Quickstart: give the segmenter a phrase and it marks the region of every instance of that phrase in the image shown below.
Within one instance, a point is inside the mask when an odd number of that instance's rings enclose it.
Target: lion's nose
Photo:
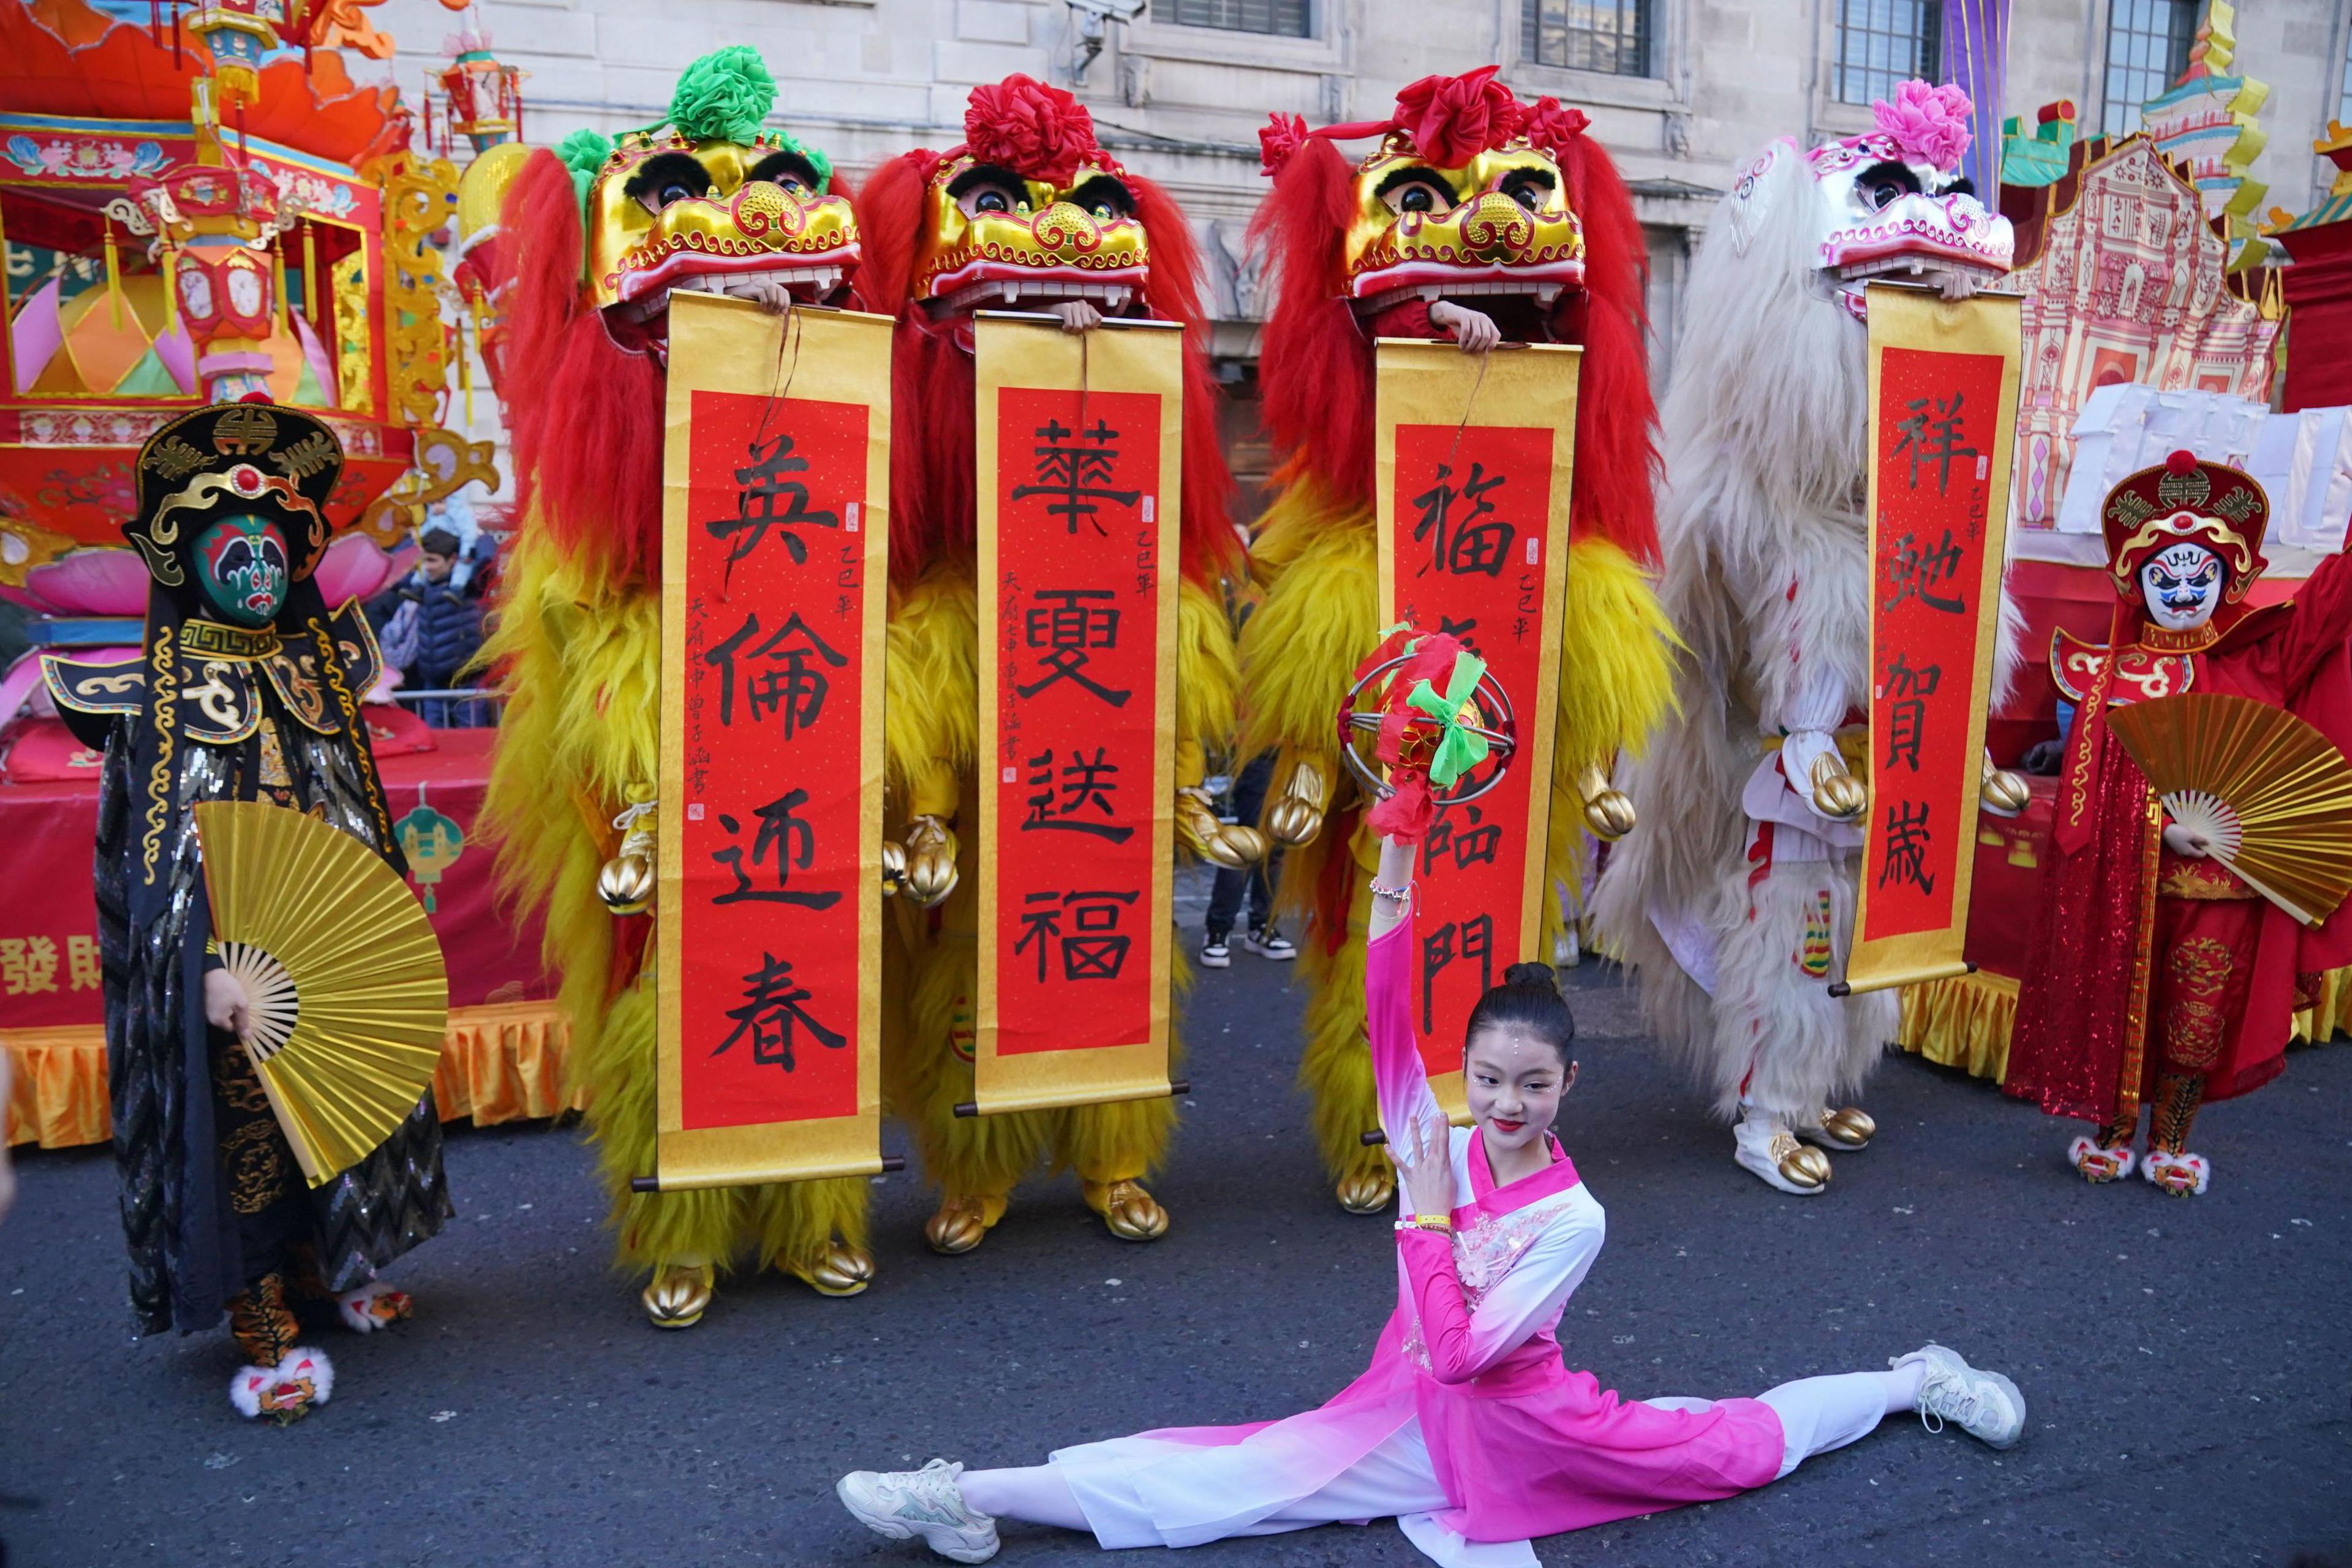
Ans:
[[[1465,247],[1475,259],[1492,262],[1507,261],[1524,254],[1533,246],[1534,226],[1529,214],[1511,196],[1491,192],[1481,195],[1460,216],[1459,230]]]

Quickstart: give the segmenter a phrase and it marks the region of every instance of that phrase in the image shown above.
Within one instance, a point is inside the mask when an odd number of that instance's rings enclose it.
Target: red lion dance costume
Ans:
[[[655,1169],[656,1007],[647,950],[658,761],[661,506],[667,295],[675,288],[714,288],[782,303],[837,299],[858,255],[855,216],[824,155],[760,124],[773,104],[774,85],[754,51],[737,46],[697,61],[682,78],[665,129],[625,134],[617,146],[591,132],[575,132],[558,153],[533,152],[515,177],[503,214],[504,230],[530,239],[510,248],[501,392],[513,446],[521,531],[499,626],[485,651],[509,696],[486,807],[507,889],[545,910],[548,953],[562,971],[576,1081],[585,1088],[624,1269],[652,1274],[642,1301],[655,1325],[682,1329],[700,1320],[719,1269],[751,1256],[835,1297],[862,1291],[873,1271],[865,1246],[866,1183],[856,1178],[734,1189],[633,1194],[629,1181]]]
[[[971,1100],[977,916],[972,831],[956,832],[956,812],[972,795],[978,751],[974,381],[970,313],[986,308],[1050,309],[1075,331],[1104,314],[1170,320],[1187,325],[1177,712],[1180,842],[1219,864],[1244,864],[1263,847],[1253,832],[1220,827],[1199,789],[1203,745],[1231,733],[1237,673],[1216,580],[1240,555],[1224,511],[1230,482],[1219,452],[1197,300],[1201,264],[1184,217],[1163,190],[1129,173],[1096,144],[1090,116],[1068,93],[1018,75],[971,93],[962,146],[907,153],[877,169],[858,198],[866,254],[857,289],[870,309],[895,315],[892,577],[887,685],[888,861],[902,863],[908,897],[898,901],[887,991],[908,1009],[899,1041],[885,1055],[889,1100],[910,1125],[941,1202],[925,1229],[933,1248],[950,1255],[976,1247],[1004,1212],[1013,1185],[1048,1153],[1078,1173],[1087,1201],[1119,1237],[1147,1242],[1165,1232],[1169,1216],[1141,1184],[1163,1155],[1176,1116],[1172,1100],[1143,1100],[958,1119],[952,1106]]]
[[[2250,608],[2242,599],[2263,572],[2268,498],[2250,475],[2182,452],[2116,485],[2101,508],[2115,605],[2107,647],[2053,636],[2053,676],[2078,707],[2060,781],[2051,866],[2002,1088],[2050,1112],[2094,1121],[2097,1134],[2074,1140],[2069,1158],[2094,1184],[2129,1175],[2142,1103],[2152,1107],[2143,1174],[2163,1192],[2184,1197],[2208,1189],[2211,1163],[2188,1147],[2200,1103],[2251,1092],[2282,1072],[2293,1014],[2326,971],[2352,960],[2352,917],[2341,910],[2311,929],[2258,895],[2167,819],[2146,775],[2105,722],[2111,709],[2155,698],[2215,691],[2290,710],[2341,746],[2352,742],[2352,556],[2326,558],[2289,603]]]
[[[1312,900],[1318,925],[1304,956],[1312,990],[1299,1079],[1312,1096],[1315,1133],[1342,1206],[1364,1214],[1386,1207],[1395,1185],[1387,1154],[1360,1141],[1378,1121],[1370,1065],[1363,1045],[1363,937],[1378,843],[1361,823],[1361,801],[1328,798],[1339,777],[1333,724],[1355,667],[1379,642],[1373,449],[1376,336],[1454,337],[1467,349],[1501,340],[1582,344],[1560,682],[1548,868],[1554,879],[1577,887],[1587,854],[1585,827],[1612,839],[1632,826],[1631,805],[1606,778],[1621,749],[1638,748],[1670,701],[1669,631],[1648,584],[1655,547],[1652,494],[1654,405],[1646,374],[1643,235],[1621,177],[1578,113],[1549,99],[1520,104],[1487,68],[1456,78],[1429,77],[1404,89],[1390,121],[1309,131],[1293,115],[1260,132],[1275,189],[1255,224],[1280,277],[1261,356],[1265,418],[1285,460],[1283,485],[1251,552],[1266,596],[1241,639],[1245,690],[1244,755],[1280,747],[1279,791],[1266,816],[1272,837],[1294,846],[1284,880],[1293,900]],[[1370,136],[1379,145],[1352,166],[1331,142]],[[1320,834],[1325,808],[1336,808],[1332,833]]]

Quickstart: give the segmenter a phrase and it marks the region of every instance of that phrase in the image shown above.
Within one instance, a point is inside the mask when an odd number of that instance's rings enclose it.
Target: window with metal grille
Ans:
[[[1940,0],[1839,0],[1836,75],[1836,99],[1846,103],[1867,104],[1875,100],[1893,100],[1898,83],[1911,79],[1937,79],[1940,76]]]
[[[2103,133],[2123,135],[2139,128],[2142,104],[2164,92],[2187,66],[2199,9],[2196,0],[2111,0],[2104,78]]]
[[[1310,37],[1311,0],[1152,0],[1151,16],[1154,21],[1257,34],[1301,37]]]
[[[1650,0],[1522,0],[1522,58],[1533,63],[1626,76],[1649,75]]]

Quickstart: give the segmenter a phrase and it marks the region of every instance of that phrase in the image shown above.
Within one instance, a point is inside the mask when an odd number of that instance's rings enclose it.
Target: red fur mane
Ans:
[[[940,154],[920,149],[891,159],[870,174],[858,198],[862,256],[856,290],[864,309],[896,316],[892,397],[892,574],[904,583],[941,556],[969,557],[975,548],[975,384],[971,358],[955,346],[950,332],[937,329],[908,292],[923,218],[925,194]],[[1238,542],[1226,519],[1231,483],[1218,440],[1216,392],[1206,365],[1205,328],[1198,304],[1201,260],[1188,225],[1171,199],[1152,183],[1129,175],[1127,180],[1148,233],[1151,263],[1142,302],[1150,315],[1186,324],[1183,466],[1180,558],[1184,574],[1206,583],[1237,563]]]
[[[580,285],[584,243],[579,204],[570,172],[551,152],[532,152],[507,194],[500,222],[515,242],[500,247],[507,279],[503,401],[512,447],[520,527],[541,529],[563,553],[598,557],[609,576],[626,583],[657,581],[660,553],[664,375],[650,355],[625,353],[611,342],[598,315],[582,301]]]
[[[1265,415],[1288,482],[1311,475],[1339,504],[1371,505],[1375,412],[1373,345],[1344,298],[1344,236],[1355,214],[1351,166],[1328,141],[1318,136],[1286,159],[1250,231],[1275,271],[1276,294],[1263,337],[1261,374]],[[1555,310],[1551,331],[1559,342],[1583,344],[1571,510],[1572,535],[1606,537],[1644,563],[1656,559],[1654,495],[1655,416],[1646,359],[1646,247],[1626,188],[1605,152],[1591,137],[1578,135],[1559,153],[1570,205],[1581,220],[1587,248],[1585,288]]]

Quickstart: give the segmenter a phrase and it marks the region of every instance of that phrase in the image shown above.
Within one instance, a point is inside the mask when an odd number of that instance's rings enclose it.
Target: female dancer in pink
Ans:
[[[1400,1299],[1361,1376],[1325,1405],[1279,1421],[1240,1426],[1164,1429],[1056,1450],[1046,1466],[974,1472],[938,1459],[919,1472],[853,1472],[835,1489],[856,1519],[893,1539],[918,1537],[950,1560],[979,1563],[995,1554],[1000,1518],[1093,1531],[1103,1548],[1187,1544],[1390,1516],[1430,1559],[1461,1568],[1535,1568],[1528,1539],[1728,1496],[1785,1476],[1805,1458],[1855,1440],[1895,1411],[1916,1410],[1933,1429],[1948,1421],[1999,1449],[2019,1441],[2026,1412],[2016,1385],[1935,1344],[1893,1360],[1891,1371],[1804,1378],[1752,1398],[1623,1400],[1563,1363],[1554,1328],[1602,1246],[1605,1216],[1548,1128],[1574,1077],[1571,1015],[1544,965],[1517,965],[1479,1002],[1467,1028],[1465,1082],[1474,1129],[1450,1130],[1427,1085],[1409,1022],[1411,929],[1405,920],[1414,847],[1387,839],[1376,883],[1368,953],[1367,1024],[1383,1128],[1405,1171],[1397,1236]]]

